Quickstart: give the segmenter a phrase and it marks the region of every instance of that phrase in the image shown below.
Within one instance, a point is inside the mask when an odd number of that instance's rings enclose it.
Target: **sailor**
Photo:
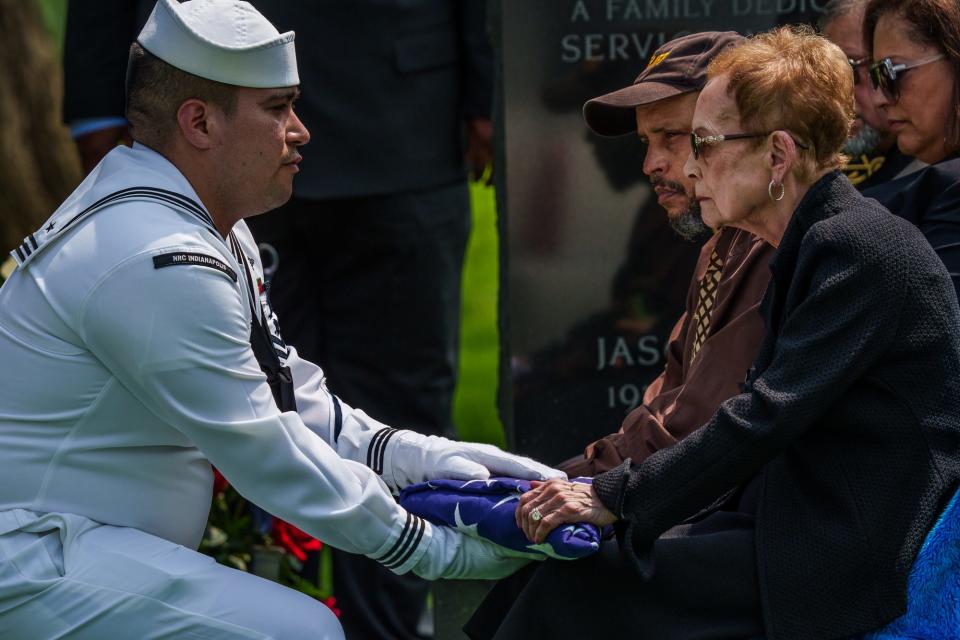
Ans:
[[[112,150],[50,219],[13,252],[18,267],[0,291],[0,638],[342,638],[341,626],[323,604],[297,592],[218,564],[197,552],[211,499],[212,463],[248,499],[335,547],[374,558],[398,573],[411,571],[427,579],[505,576],[527,561],[502,548],[429,523],[404,511],[390,494],[405,485],[437,477],[484,478],[495,475],[545,479],[560,473],[487,445],[460,443],[388,427],[328,393],[322,370],[282,341],[278,320],[267,305],[257,247],[242,219],[272,209],[287,200],[309,134],[294,112],[298,81],[293,32],[280,34],[252,5],[237,0],[159,0],[131,51],[128,72],[128,114],[136,144]],[[337,238],[313,238],[318,252]]]

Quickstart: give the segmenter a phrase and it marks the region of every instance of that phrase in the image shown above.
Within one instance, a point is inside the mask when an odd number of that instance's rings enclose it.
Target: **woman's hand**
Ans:
[[[611,524],[618,518],[604,506],[593,490],[591,485],[571,482],[556,479],[545,482],[531,482],[531,489],[521,495],[516,512],[517,525],[534,544],[542,543],[551,530],[562,524],[569,523],[591,523],[601,527]]]

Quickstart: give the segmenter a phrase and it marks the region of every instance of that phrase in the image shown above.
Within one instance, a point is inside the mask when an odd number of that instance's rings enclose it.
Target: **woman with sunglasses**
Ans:
[[[692,151],[685,168],[693,179],[705,223],[747,229],[778,248],[770,263],[772,278],[760,311],[768,331],[740,395],[725,401],[709,422],[684,440],[635,465],[629,463],[595,477],[591,488],[554,480],[521,495],[517,522],[535,544],[560,523],[616,524],[621,557],[607,547],[588,559],[567,563],[549,561],[536,568],[493,634],[493,639],[610,637],[820,639],[846,637],[878,628],[905,611],[908,573],[926,534],[960,482],[960,314],[948,274],[918,229],[862,196],[838,170],[853,114],[852,74],[841,49],[809,31],[782,28],[756,36],[712,61],[693,119]]]
[[[919,227],[951,273],[956,289],[960,295],[960,123],[960,4],[955,0],[872,0],[865,9],[864,41],[874,61],[870,68],[870,78],[875,90],[876,104],[888,120],[901,151],[931,165],[924,170],[866,191],[865,195],[875,198],[892,211]]]
[[[874,61],[870,68],[871,81],[877,92],[876,105],[882,109],[902,151],[929,164],[934,164],[955,153],[960,147],[960,96],[958,92],[958,74],[960,67],[960,11],[955,0],[873,0],[866,8],[864,25],[866,42]]]

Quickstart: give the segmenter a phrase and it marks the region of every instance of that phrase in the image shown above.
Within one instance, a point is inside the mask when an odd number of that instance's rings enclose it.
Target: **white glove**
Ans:
[[[442,478],[465,480],[487,479],[493,475],[532,480],[545,480],[553,478],[566,479],[566,474],[530,459],[505,452],[493,445],[455,442],[439,436],[426,436],[410,431],[386,428],[377,432],[370,441],[368,459],[372,468],[379,473],[392,489],[398,490],[411,484]]]
[[[499,579],[510,575],[532,560],[544,560],[544,555],[524,553],[505,548],[483,539],[465,535],[455,529],[426,523],[430,530],[431,536],[428,549],[412,569],[415,574],[427,580],[434,580],[439,578],[452,579]]]

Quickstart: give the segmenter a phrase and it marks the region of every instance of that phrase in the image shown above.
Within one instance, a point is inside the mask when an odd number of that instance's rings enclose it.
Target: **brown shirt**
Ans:
[[[741,386],[755,357],[764,334],[763,323],[758,308],[770,278],[768,263],[775,250],[772,246],[747,232],[730,228],[715,235],[702,248],[687,298],[686,311],[674,327],[668,344],[665,370],[646,390],[642,404],[626,416],[619,432],[588,445],[582,457],[575,457],[559,467],[572,476],[591,476],[612,469],[628,458],[640,462],[659,449],[670,446],[705,424],[723,401],[741,392]],[[707,336],[695,358],[691,360],[694,331],[691,319],[699,297],[699,289],[714,248],[723,262],[720,282]]]

